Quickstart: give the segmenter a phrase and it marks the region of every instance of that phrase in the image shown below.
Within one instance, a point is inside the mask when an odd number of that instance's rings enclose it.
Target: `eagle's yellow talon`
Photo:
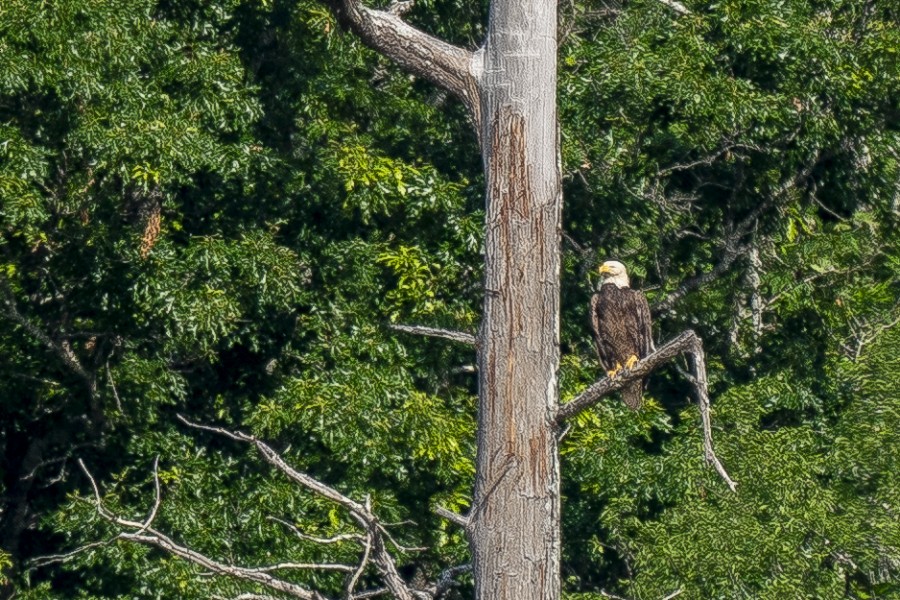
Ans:
[[[610,379],[615,378],[622,369],[623,368],[621,364],[622,363],[617,362],[615,366],[612,370],[608,371],[607,370],[607,374]]]
[[[634,366],[639,360],[637,356],[633,354],[627,360],[624,366],[625,369],[630,369],[634,367]]]

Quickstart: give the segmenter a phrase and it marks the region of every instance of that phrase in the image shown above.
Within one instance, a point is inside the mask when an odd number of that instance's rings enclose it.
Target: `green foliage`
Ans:
[[[462,532],[433,515],[435,505],[466,511],[473,477],[476,380],[471,349],[392,332],[387,324],[410,322],[471,332],[478,328],[482,291],[482,176],[475,138],[462,107],[337,31],[331,14],[314,1],[105,1],[11,2],[0,5],[0,349],[3,496],[0,565],[23,598],[196,598],[262,592],[136,545],[118,542],[89,549],[66,564],[28,570],[28,560],[114,535],[89,503],[90,484],[72,464],[81,457],[100,483],[107,506],[142,520],[152,504],[155,458],[164,494],[156,526],[203,553],[251,566],[281,561],[356,561],[356,546],[312,544],[269,517],[281,519],[309,535],[328,537],[352,530],[347,514],[285,482],[246,447],[181,426],[174,415],[251,431],[283,451],[290,463],[357,499],[369,496],[383,522],[416,522],[392,531],[401,543],[430,549],[401,557],[404,573],[430,576],[469,559]],[[598,598],[602,592],[653,600],[681,590],[681,598],[899,598],[898,511],[900,255],[897,212],[900,145],[897,10],[889,2],[738,0],[687,4],[684,16],[656,0],[563,4],[559,83],[565,189],[561,393],[567,401],[600,376],[585,320],[593,269],[600,258],[619,256],[655,303],[737,251],[721,273],[655,317],[660,341],[688,327],[699,329],[709,353],[716,449],[740,489],[732,495],[703,460],[698,415],[679,372],[669,367],[651,377],[645,409],[635,415],[613,399],[576,419],[564,441],[564,576],[567,598]],[[441,37],[472,48],[482,38],[487,2],[419,2],[407,18]],[[340,576],[302,571],[283,575],[293,581],[339,594]],[[8,516],[24,505],[28,519],[19,523]]]

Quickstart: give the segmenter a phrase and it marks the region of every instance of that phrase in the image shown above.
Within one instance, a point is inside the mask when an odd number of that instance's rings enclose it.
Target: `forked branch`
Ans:
[[[388,551],[385,538],[386,534],[383,526],[369,508],[368,502],[364,505],[342,494],[333,488],[291,467],[278,452],[262,441],[253,436],[239,432],[233,432],[220,428],[201,425],[179,416],[179,420],[191,427],[219,434],[234,440],[245,442],[254,445],[266,461],[296,483],[309,490],[342,506],[365,532],[363,563],[371,560],[393,596],[400,600],[414,600],[416,594],[406,583],[399,574],[393,558]],[[348,585],[348,589],[352,594],[352,585]],[[356,573],[353,583],[355,586]],[[361,563],[360,568],[366,566]]]
[[[715,469],[732,491],[736,490],[736,483],[730,477],[716,455],[713,449],[705,358],[701,340],[691,329],[681,334],[640,361],[631,369],[623,372],[613,379],[606,377],[597,381],[573,400],[560,406],[557,412],[557,422],[561,423],[598,403],[602,398],[619,390],[627,384],[636,380],[642,379],[678,355],[686,354],[691,358],[693,374],[687,374],[699,404],[701,414],[704,442],[705,458]]]
[[[118,540],[128,541],[158,548],[201,567],[212,574],[224,575],[263,586],[271,591],[294,598],[309,600],[329,600],[325,595],[277,576],[278,572],[308,570],[339,572],[346,574],[342,599],[349,600],[387,595],[400,600],[421,600],[441,597],[453,584],[453,578],[466,571],[467,567],[449,569],[434,583],[418,589],[408,584],[399,574],[394,558],[388,550],[389,544],[401,551],[407,550],[395,542],[386,529],[390,524],[381,523],[372,511],[371,501],[357,502],[329,486],[291,467],[278,452],[252,435],[196,424],[179,415],[180,420],[188,426],[254,445],[267,462],[300,486],[343,507],[363,532],[323,538],[305,535],[289,522],[275,518],[269,519],[285,527],[302,539],[327,545],[342,542],[356,543],[361,549],[361,556],[356,564],[283,562],[255,567],[240,566],[212,558],[177,542],[153,526],[163,500],[156,460],[153,465],[154,497],[148,517],[142,521],[124,518],[106,508],[98,484],[83,462],[79,464],[90,482],[93,493],[93,504],[101,517],[116,526],[118,533],[109,540],[88,544],[66,554],[46,557],[33,562],[36,566],[69,561],[82,552],[107,545]],[[356,592],[355,588],[370,565],[379,575],[384,587]],[[268,598],[268,596],[249,593],[236,598]]]

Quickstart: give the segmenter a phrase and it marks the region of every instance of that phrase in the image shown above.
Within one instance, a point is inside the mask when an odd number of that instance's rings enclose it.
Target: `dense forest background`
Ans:
[[[278,477],[249,447],[186,427],[176,416],[255,433],[283,451],[291,463],[357,499],[367,495],[401,545],[404,576],[428,578],[469,560],[462,530],[433,513],[436,506],[465,511],[472,487],[476,381],[472,348],[391,330],[399,322],[475,332],[482,300],[483,181],[477,143],[462,106],[341,33],[326,7],[308,0],[4,0],[0,7],[0,474],[0,560],[5,596],[23,599],[230,598],[259,590],[121,540],[52,561],[43,560],[115,534],[96,512],[80,458],[98,480],[108,506],[141,520],[153,506],[155,460],[163,496],[155,526],[212,557],[249,566],[281,561],[355,560],[356,547],[317,544],[293,532],[326,538],[351,530],[345,514]],[[653,306],[657,343],[694,327],[708,351],[716,450],[739,486],[736,495],[703,463],[699,412],[675,366],[653,374],[642,411],[634,414],[613,398],[579,418],[563,440],[564,595],[571,598],[900,598],[900,18],[897,0],[562,1],[559,90],[565,185],[561,395],[569,399],[603,374],[592,348],[586,311],[598,262],[612,256],[626,263]],[[418,0],[408,20],[454,43],[473,47],[482,39],[487,3],[464,0]],[[281,575],[330,592],[341,590],[341,573],[299,570]]]

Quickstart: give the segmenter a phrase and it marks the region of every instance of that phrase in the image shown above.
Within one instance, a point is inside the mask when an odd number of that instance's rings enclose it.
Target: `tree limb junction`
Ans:
[[[409,5],[386,10],[369,9],[357,0],[323,0],[337,18],[339,24],[355,33],[366,45],[391,59],[404,69],[453,93],[465,104],[476,121],[480,111],[478,86],[474,67],[477,53],[450,44],[413,27],[401,19],[400,14],[409,11]]]
[[[627,384],[645,377],[680,354],[687,354],[691,357],[693,374],[688,377],[698,401],[701,414],[704,443],[705,458],[715,469],[732,491],[736,490],[736,483],[730,477],[716,455],[713,448],[709,404],[708,385],[706,373],[705,358],[701,339],[691,330],[687,330],[640,361],[630,370],[624,371],[614,378],[604,377],[593,384],[573,400],[559,407],[556,417],[559,424],[566,420],[595,405],[603,398],[619,390]]]

